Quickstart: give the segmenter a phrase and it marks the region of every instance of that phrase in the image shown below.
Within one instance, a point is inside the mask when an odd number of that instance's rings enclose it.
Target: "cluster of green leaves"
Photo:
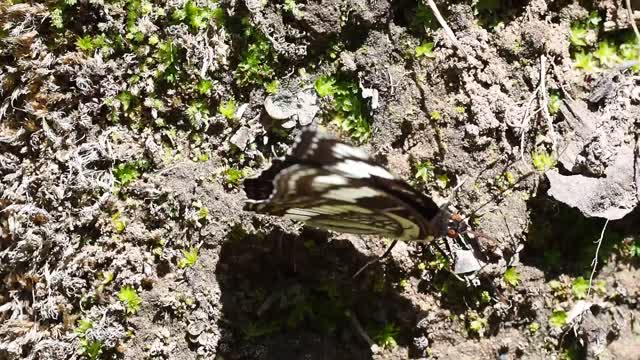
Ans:
[[[107,39],[106,34],[101,34],[96,36],[86,35],[82,37],[78,37],[75,44],[77,49],[89,55],[96,49],[105,49],[110,48],[111,40]]]
[[[93,322],[89,320],[85,319],[80,319],[77,326],[74,330],[74,332],[78,337],[80,339],[78,347],[78,355],[85,356],[91,360],[95,360],[100,359],[103,352],[103,345],[101,341],[95,340],[89,340],[86,335],[87,331],[93,328]]]
[[[520,275],[516,268],[514,267],[509,267],[505,272],[503,276],[503,281],[504,279],[505,283],[512,287],[517,287],[520,282]]]
[[[234,73],[234,77],[240,86],[256,85],[260,85],[264,86],[272,80],[275,75],[274,65],[277,63],[277,55],[268,39],[260,32],[250,26],[247,19],[242,19],[245,26],[245,37],[248,41],[248,46],[242,53],[240,61]]]
[[[397,343],[396,339],[400,334],[400,329],[394,323],[388,323],[383,326],[371,332],[371,338],[380,346],[384,348],[391,349],[397,347]]]
[[[513,173],[509,171],[507,171],[495,178],[495,186],[501,191],[505,191],[510,188],[516,184],[516,179]]]
[[[126,229],[127,224],[125,220],[121,217],[121,213],[122,212],[118,211],[112,215],[111,219],[113,227],[115,232],[119,234],[124,232]]]
[[[206,128],[209,124],[209,117],[210,115],[208,106],[205,102],[201,101],[193,101],[185,110],[185,115],[189,122],[192,128],[197,129]]]
[[[113,169],[113,173],[120,186],[125,186],[129,184],[140,177],[143,172],[151,168],[151,164],[146,160],[138,160],[119,164]]]
[[[418,58],[435,58],[435,55],[433,51],[434,47],[434,43],[432,42],[422,42],[421,45],[417,46],[415,49],[415,57]]]
[[[484,335],[488,327],[488,320],[480,315],[474,311],[470,311],[467,316],[469,322],[468,327],[469,331],[476,334],[481,337]]]
[[[118,299],[122,302],[125,307],[126,313],[132,315],[137,313],[140,309],[142,302],[141,298],[133,287],[129,286],[125,286],[120,289],[117,295]]]
[[[436,175],[435,168],[430,161],[425,161],[416,165],[416,170],[415,179],[421,182],[426,184],[435,181],[439,188],[444,189],[449,185],[450,180],[446,173]]]
[[[234,120],[237,109],[236,103],[234,99],[230,99],[230,100],[223,102],[222,101],[218,107],[218,112],[222,115],[227,119],[230,120]]]
[[[213,8],[205,7],[204,8],[198,7],[194,1],[187,1],[183,7],[173,12],[172,19],[177,22],[181,22],[187,24],[192,30],[196,31],[204,29],[208,26],[211,20],[216,20],[219,22],[223,22],[225,14],[224,10],[220,7]]]
[[[548,109],[550,114],[553,115],[557,114],[560,109],[562,99],[559,91],[555,90],[551,90],[550,92],[549,90],[549,100]]]
[[[196,247],[191,247],[187,250],[182,250],[182,253],[183,257],[179,260],[177,265],[179,269],[183,269],[189,267],[193,267],[197,263],[199,256],[199,249]]]
[[[535,169],[540,172],[544,172],[548,170],[553,168],[556,164],[556,160],[553,155],[544,151],[539,151],[541,152],[536,151],[531,154],[532,158],[532,162]]]
[[[622,256],[628,259],[633,260],[640,260],[640,238],[636,238],[634,239],[630,239],[622,242],[620,246],[619,245],[619,250]]]
[[[562,310],[554,310],[548,320],[550,325],[555,328],[561,328],[566,324],[568,319],[568,315],[566,311]]]
[[[636,61],[640,60],[640,46],[636,37],[630,31],[620,36],[612,36],[597,41],[600,30],[601,18],[597,11],[592,11],[588,18],[577,22],[571,25],[570,30],[570,40],[574,57],[574,67],[590,72],[597,71],[601,68],[611,68],[625,61]],[[638,72],[640,67],[636,65],[632,68]]]
[[[328,112],[332,123],[338,126],[341,130],[350,135],[352,139],[359,143],[365,142],[370,138],[371,134],[370,120],[358,84],[351,80],[340,80],[332,76],[321,76],[315,82],[315,89],[318,95],[323,98],[328,97],[331,99],[331,108]]]
[[[230,167],[224,171],[224,177],[225,181],[229,186],[237,188],[241,185],[242,181],[245,177],[247,175],[245,170],[236,168],[234,167]]]

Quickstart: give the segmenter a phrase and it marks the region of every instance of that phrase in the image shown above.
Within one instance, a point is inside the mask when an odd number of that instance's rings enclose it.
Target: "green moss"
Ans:
[[[434,43],[432,42],[423,42],[423,43],[415,48],[415,54],[416,58],[423,58],[421,57],[430,58],[435,58],[435,54],[433,53]]]
[[[183,257],[179,260],[177,265],[179,269],[183,269],[189,267],[193,267],[197,263],[199,256],[199,249],[196,247],[191,247],[187,250],[182,250],[182,253]]]
[[[582,277],[575,278],[572,283],[571,290],[571,291],[575,299],[585,299],[587,295],[589,287],[589,280]]]
[[[331,107],[327,113],[330,118],[332,123],[338,126],[340,130],[350,135],[353,140],[360,143],[366,142],[371,136],[370,120],[358,85],[354,82],[349,80],[340,80],[330,76],[321,76],[314,83],[316,91],[320,97],[331,97]]]
[[[515,267],[509,267],[505,272],[503,276],[503,281],[504,279],[505,283],[512,287],[517,287],[520,281],[520,275]]]
[[[544,172],[554,167],[555,167],[556,161],[554,157],[550,154],[543,151],[541,152],[536,152],[532,153],[532,162],[535,169],[540,172]]]
[[[391,323],[387,323],[382,327],[373,331],[371,334],[371,338],[381,347],[391,349],[397,347],[397,343],[396,339],[400,334],[400,329],[395,324]]]
[[[566,312],[562,310],[558,310],[553,312],[551,316],[549,318],[549,324],[553,327],[558,328],[562,328],[567,322],[568,316]]]
[[[121,288],[117,295],[118,299],[122,302],[125,307],[126,313],[132,315],[137,313],[140,309],[142,303],[142,299],[140,297],[137,293],[135,289],[130,286],[126,286]]]
[[[262,34],[250,28],[247,31],[250,42],[247,48],[242,54],[240,61],[234,73],[234,77],[240,86],[257,85],[261,85],[271,81],[275,74],[273,67],[277,60],[276,54],[267,38]]]
[[[221,103],[218,107],[218,112],[227,119],[230,120],[235,120],[235,116],[237,109],[236,104],[234,99],[230,99],[230,100]]]

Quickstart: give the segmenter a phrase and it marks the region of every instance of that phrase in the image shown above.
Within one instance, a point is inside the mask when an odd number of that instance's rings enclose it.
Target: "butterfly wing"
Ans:
[[[439,225],[442,212],[432,200],[417,192],[404,182],[395,178],[385,169],[373,163],[364,151],[339,141],[325,134],[305,130],[284,159],[274,160],[272,166],[255,179],[246,179],[244,185],[248,199],[244,209],[261,213],[287,217],[305,222],[311,225],[340,232],[384,235],[406,240],[425,239],[431,236],[439,236],[443,231]]]

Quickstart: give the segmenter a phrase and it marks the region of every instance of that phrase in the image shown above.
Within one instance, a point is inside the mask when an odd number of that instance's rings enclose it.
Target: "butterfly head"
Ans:
[[[467,232],[469,227],[464,218],[460,214],[454,213],[449,218],[448,223],[447,236],[450,238],[457,238],[459,235]]]

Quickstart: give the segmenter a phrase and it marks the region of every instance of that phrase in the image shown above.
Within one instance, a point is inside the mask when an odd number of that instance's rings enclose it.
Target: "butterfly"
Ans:
[[[404,181],[395,177],[385,168],[376,164],[364,150],[338,140],[327,133],[309,129],[302,131],[284,158],[275,159],[270,167],[254,178],[244,180],[244,188],[247,198],[243,209],[258,213],[284,217],[300,221],[312,226],[343,233],[378,235],[390,238],[394,240],[382,257],[386,256],[399,240],[431,240],[445,235],[453,238],[466,231],[467,225],[460,215],[438,206],[432,199],[417,191]]]

